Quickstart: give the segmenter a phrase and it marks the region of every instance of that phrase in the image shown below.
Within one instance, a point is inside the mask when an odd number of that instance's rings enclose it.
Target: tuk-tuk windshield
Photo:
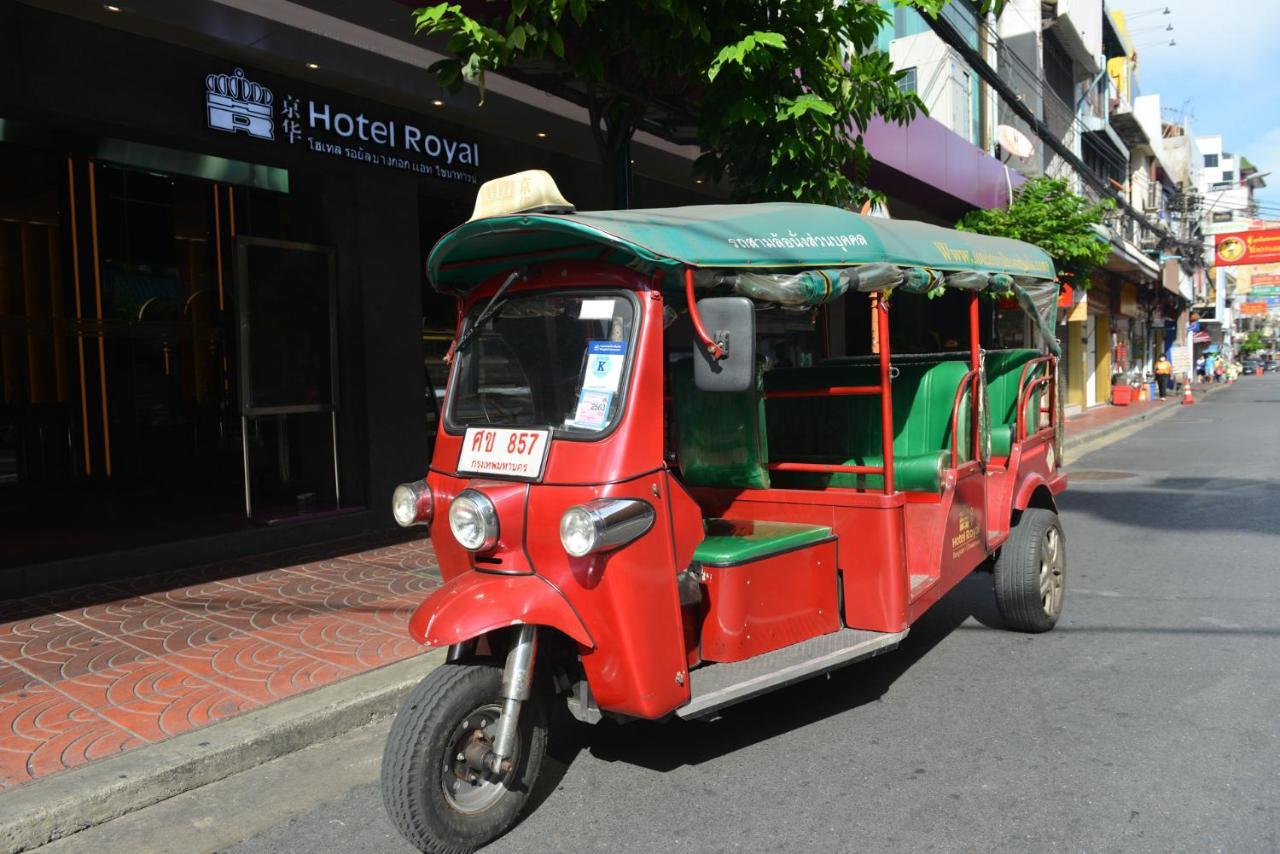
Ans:
[[[635,303],[630,295],[622,292],[535,293],[505,297],[460,355],[449,399],[446,426],[455,429],[477,426],[553,428],[558,436],[588,438],[608,430],[619,415],[629,369],[635,321]],[[471,326],[484,307],[482,300],[467,317],[466,328]]]

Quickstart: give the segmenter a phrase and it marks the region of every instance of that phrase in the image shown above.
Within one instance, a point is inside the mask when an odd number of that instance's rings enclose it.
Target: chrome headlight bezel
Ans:
[[[653,525],[656,514],[650,503],[637,499],[598,499],[566,509],[561,519],[560,534],[562,545],[571,557],[584,557],[590,554],[613,550],[629,543],[646,533]]]
[[[394,520],[402,527],[409,527],[417,525],[428,525],[431,521],[434,509],[434,498],[431,490],[424,480],[399,484],[392,492],[392,512]]]
[[[491,550],[497,543],[500,535],[498,516],[494,502],[482,492],[472,489],[465,489],[452,500],[449,509],[449,525],[451,533],[459,544],[468,551],[478,552]],[[469,523],[475,525],[475,536],[471,536],[465,528]],[[467,515],[471,515],[471,520],[463,519]],[[459,528],[464,528],[463,534],[459,533]]]

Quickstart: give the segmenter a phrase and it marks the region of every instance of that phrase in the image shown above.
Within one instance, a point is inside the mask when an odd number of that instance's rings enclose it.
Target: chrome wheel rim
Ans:
[[[1064,582],[1065,553],[1060,529],[1055,524],[1046,530],[1041,546],[1041,563],[1039,577],[1039,592],[1044,612],[1051,617],[1056,617],[1060,610],[1063,598]]]
[[[511,758],[511,770],[501,776],[473,768],[467,761],[468,748],[475,754],[478,748],[491,747],[501,710],[499,705],[490,703],[479,707],[463,718],[453,730],[443,762],[441,786],[446,802],[455,810],[464,814],[474,814],[484,812],[498,802],[508,790],[508,784],[519,761],[519,742],[515,747],[515,753]]]

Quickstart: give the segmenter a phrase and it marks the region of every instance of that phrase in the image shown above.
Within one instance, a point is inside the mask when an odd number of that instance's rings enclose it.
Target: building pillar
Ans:
[[[1095,383],[1097,403],[1109,401],[1111,390],[1111,352],[1112,348],[1111,329],[1111,316],[1106,314],[1095,315],[1095,362],[1094,367],[1096,378]]]

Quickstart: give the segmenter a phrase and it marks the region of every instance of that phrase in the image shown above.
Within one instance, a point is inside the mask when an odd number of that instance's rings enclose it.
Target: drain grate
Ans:
[[[1139,476],[1134,472],[1105,470],[1069,470],[1068,474],[1071,481],[1099,481],[1120,480],[1132,478]]]

